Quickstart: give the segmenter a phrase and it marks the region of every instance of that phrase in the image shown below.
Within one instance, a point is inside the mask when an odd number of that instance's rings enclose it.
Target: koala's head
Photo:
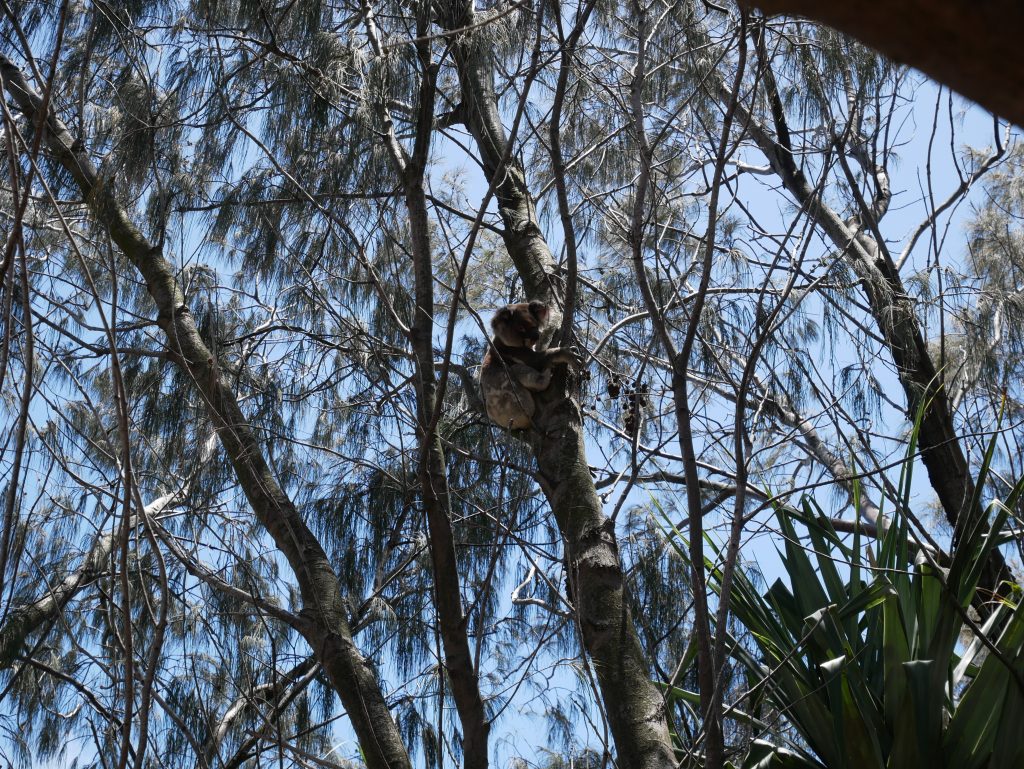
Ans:
[[[542,330],[548,319],[551,310],[540,301],[532,301],[527,303],[511,304],[499,310],[491,321],[492,328],[497,339],[508,347],[526,347],[531,348],[539,341]]]

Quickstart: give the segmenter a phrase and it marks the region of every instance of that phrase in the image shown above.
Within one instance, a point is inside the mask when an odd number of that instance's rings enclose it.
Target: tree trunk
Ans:
[[[873,318],[892,357],[907,400],[907,417],[913,421],[921,413],[918,440],[922,461],[950,526],[954,528],[954,543],[969,526],[983,518],[984,512],[975,497],[974,481],[956,431],[947,391],[930,355],[911,299],[888,252],[882,250],[859,222],[846,222],[822,200],[795,163],[781,102],[770,71],[766,71],[765,80],[778,138],[773,138],[750,114],[743,114],[741,119],[789,193],[824,232],[859,279]],[[1001,581],[1015,579],[999,550],[993,549],[978,586],[992,593],[999,593]]]
[[[618,766],[639,769],[667,769],[675,764],[663,697],[650,679],[649,668],[626,602],[624,578],[612,521],[605,517],[586,460],[581,410],[570,394],[571,384],[564,373],[558,373],[547,390],[535,394],[538,408],[530,438],[546,495],[564,541],[569,575],[569,592],[575,608],[583,643],[593,662],[605,710],[617,750]],[[527,296],[558,308],[563,297],[556,265],[540,229],[522,168],[513,160],[499,112],[493,84],[493,63],[485,41],[469,31],[460,33],[454,51],[461,84],[461,117],[475,138],[486,177],[492,183],[504,229],[504,243],[523,282]],[[479,20],[470,3],[454,2],[439,13],[439,24],[449,30],[464,28]]]
[[[412,157],[395,156],[404,179],[405,196],[410,222],[416,304],[416,311],[411,332],[416,367],[417,397],[417,429],[420,446],[419,468],[420,494],[426,512],[434,577],[435,599],[447,672],[462,728],[464,769],[487,769],[489,726],[467,635],[467,619],[463,611],[459,573],[451,516],[451,503],[446,464],[438,424],[440,404],[434,362],[434,275],[429,233],[429,218],[423,180],[429,149],[432,126],[435,84],[432,80],[435,74],[427,58],[422,76],[416,143]],[[429,55],[429,46],[420,53],[426,59]]]
[[[166,336],[166,348],[171,358],[188,373],[202,397],[243,492],[256,515],[290,565],[296,577],[302,601],[303,633],[345,705],[369,769],[411,769],[411,763],[372,668],[353,642],[340,586],[327,555],[272,472],[255,434],[243,414],[228,379],[200,335],[169,262],[158,247],[145,239],[116,199],[109,180],[101,179],[86,151],[78,146],[65,126],[52,115],[46,120],[46,143],[53,156],[75,180],[86,203],[142,277],[157,309],[157,323]],[[0,54],[0,71],[9,94],[36,124],[42,99],[31,89],[18,67]]]

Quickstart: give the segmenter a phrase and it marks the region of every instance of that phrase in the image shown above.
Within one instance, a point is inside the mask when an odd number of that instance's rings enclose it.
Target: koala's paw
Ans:
[[[578,371],[585,367],[585,358],[578,347],[573,346],[560,348],[560,361],[566,364],[574,371]]]

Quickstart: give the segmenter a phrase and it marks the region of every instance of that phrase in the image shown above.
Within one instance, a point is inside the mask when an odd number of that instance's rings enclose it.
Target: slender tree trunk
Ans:
[[[419,108],[420,116],[413,155],[405,159],[403,173],[406,202],[410,221],[416,303],[416,312],[412,328],[412,338],[417,371],[417,404],[420,459],[419,475],[422,499],[427,518],[435,586],[435,596],[447,672],[462,727],[465,769],[485,769],[488,765],[488,744],[489,726],[467,635],[467,619],[463,611],[458,565],[451,521],[451,503],[445,458],[437,424],[440,407],[434,362],[434,276],[428,228],[428,211],[423,182],[432,127],[435,70],[425,61]]]
[[[581,410],[570,394],[571,384],[563,373],[554,377],[548,390],[534,395],[539,405],[530,438],[545,492],[564,540],[569,574],[569,590],[575,609],[584,646],[592,659],[604,707],[615,742],[619,767],[657,768],[675,767],[663,696],[650,680],[649,668],[626,601],[624,578],[612,521],[606,518],[594,487],[586,457]],[[555,262],[541,232],[522,168],[512,159],[493,86],[493,62],[485,40],[469,32],[459,33],[454,49],[461,87],[460,116],[476,140],[484,170],[495,192],[505,245],[523,282],[526,295],[558,308],[563,296]],[[458,30],[479,21],[470,4],[458,0],[441,8],[438,21],[447,30]]]
[[[488,765],[488,745],[489,725],[479,687],[479,682],[467,636],[467,618],[463,611],[458,565],[451,521],[451,506],[446,467],[441,438],[433,425],[437,391],[433,365],[433,323],[431,315],[433,273],[429,262],[425,265],[418,261],[415,266],[417,291],[417,318],[412,328],[418,368],[418,428],[421,440],[419,477],[421,497],[426,512],[434,578],[435,595],[445,659],[445,665],[462,728],[465,769],[485,769]],[[413,192],[408,198],[415,239],[420,236],[426,241],[427,208],[421,181],[414,183]],[[428,304],[422,295],[425,286],[431,287]]]
[[[411,155],[396,138],[392,120],[386,105],[377,104],[378,115],[394,170],[402,181],[410,228],[410,250],[413,262],[416,308],[410,332],[415,368],[419,451],[418,480],[427,523],[434,581],[434,594],[447,675],[462,728],[465,769],[487,769],[489,726],[468,638],[451,516],[451,504],[446,462],[438,426],[441,406],[434,362],[434,273],[429,231],[429,216],[424,184],[433,130],[437,68],[431,61],[428,12],[424,11],[417,22],[417,51],[421,68],[415,139]],[[371,6],[365,5],[364,13],[368,36],[376,56],[383,55]]]
[[[765,83],[775,125],[775,138],[742,107],[740,119],[765,155],[786,189],[821,228],[859,279],[873,318],[892,357],[907,400],[907,417],[912,420],[921,413],[918,441],[922,460],[947,520],[954,530],[954,541],[970,526],[983,518],[984,513],[975,497],[974,480],[960,443],[943,377],[939,375],[927,347],[914,306],[888,251],[865,231],[876,226],[888,203],[888,184],[880,169],[876,169],[876,199],[871,206],[865,205],[861,221],[845,221],[825,203],[808,181],[794,159],[782,103],[767,63],[762,61]],[[1016,579],[997,548],[991,554],[979,585],[992,593],[999,593],[1001,581]]]
[[[302,601],[303,632],[344,704],[370,769],[411,769],[411,763],[373,670],[352,639],[339,582],[320,543],[308,527],[268,465],[256,435],[243,414],[228,379],[200,335],[171,266],[160,249],[145,238],[116,199],[111,182],[101,178],[86,151],[80,148],[62,122],[50,115],[46,122],[46,143],[53,156],[75,180],[89,208],[142,277],[157,310],[157,323],[166,336],[166,348],[172,359],[188,373],[202,397],[244,494],[256,515],[290,565],[296,577]],[[13,62],[0,54],[0,73],[9,94],[26,114],[35,120],[42,102]]]

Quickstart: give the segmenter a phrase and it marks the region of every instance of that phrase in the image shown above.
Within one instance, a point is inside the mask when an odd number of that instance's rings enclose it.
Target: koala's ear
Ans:
[[[549,308],[542,302],[534,300],[534,301],[529,302],[529,311],[539,322],[543,323],[547,318],[549,314]]]
[[[513,319],[513,311],[508,307],[504,307],[496,313],[492,321],[492,326],[511,322]]]

